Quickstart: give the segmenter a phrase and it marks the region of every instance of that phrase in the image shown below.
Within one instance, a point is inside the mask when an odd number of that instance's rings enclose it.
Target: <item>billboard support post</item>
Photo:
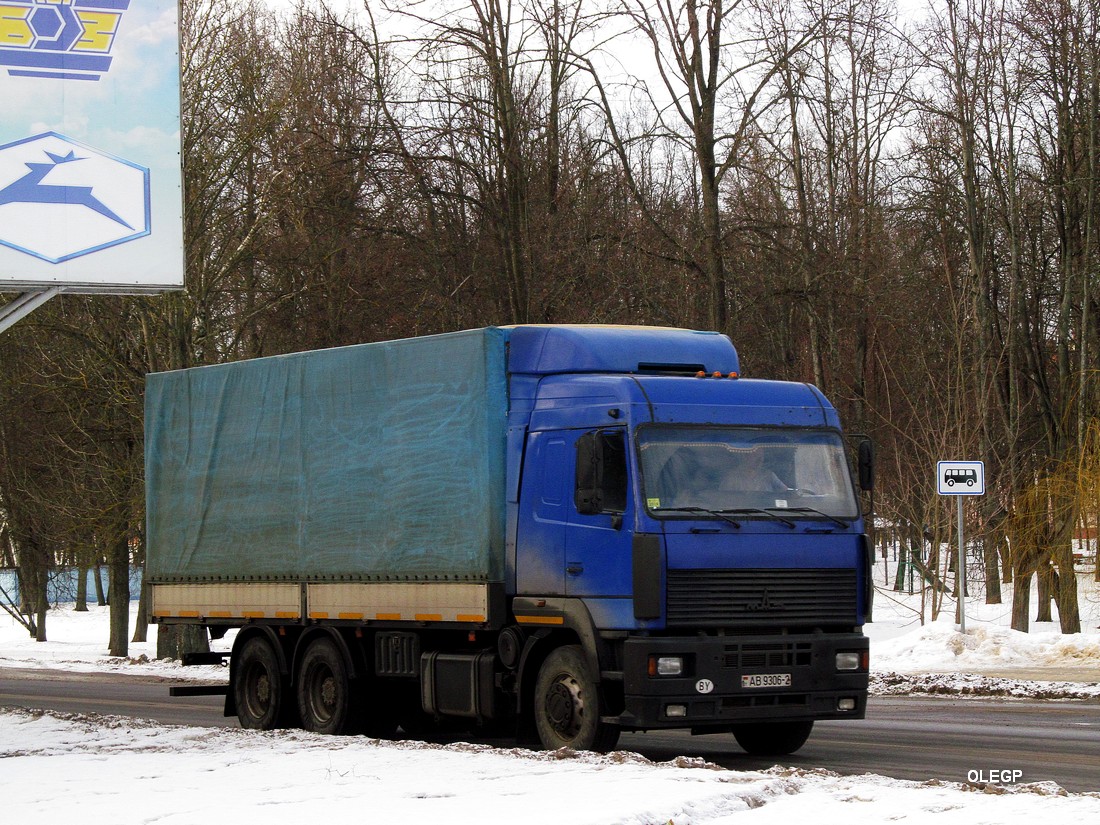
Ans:
[[[54,287],[40,291],[24,293],[0,308],[0,334],[52,298],[62,293],[60,287]]]

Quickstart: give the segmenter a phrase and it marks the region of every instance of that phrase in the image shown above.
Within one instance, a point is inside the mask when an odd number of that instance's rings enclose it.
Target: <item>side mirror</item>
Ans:
[[[869,438],[865,438],[859,442],[858,449],[858,477],[859,485],[862,490],[869,491],[873,489],[874,485],[874,444]]]

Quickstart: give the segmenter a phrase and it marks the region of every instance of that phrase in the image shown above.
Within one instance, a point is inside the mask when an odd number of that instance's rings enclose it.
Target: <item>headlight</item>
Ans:
[[[860,669],[861,659],[861,654],[858,652],[840,652],[836,654],[836,669],[840,671],[854,671]]]
[[[649,659],[649,665],[648,669],[650,677],[659,676],[681,676],[684,672],[684,664],[683,657],[679,656],[651,656]]]

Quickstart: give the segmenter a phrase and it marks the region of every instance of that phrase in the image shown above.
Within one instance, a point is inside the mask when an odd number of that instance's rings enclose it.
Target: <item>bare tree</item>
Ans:
[[[629,27],[628,36],[640,38],[651,57],[652,81],[636,76],[633,83],[653,118],[647,128],[631,133],[623,125],[612,93],[592,59],[578,56],[590,71],[607,124],[609,149],[618,157],[639,209],[672,258],[700,278],[706,286],[705,312],[695,321],[721,331],[728,330],[730,296],[725,259],[721,196],[724,179],[747,159],[762,113],[778,101],[771,83],[786,61],[813,37],[806,30],[792,37],[788,48],[777,55],[766,48],[770,34],[759,6],[746,0],[623,0],[619,10]],[[681,159],[693,210],[691,231],[684,235],[666,219],[639,171],[645,167],[637,152],[641,146],[647,154],[656,151]]]

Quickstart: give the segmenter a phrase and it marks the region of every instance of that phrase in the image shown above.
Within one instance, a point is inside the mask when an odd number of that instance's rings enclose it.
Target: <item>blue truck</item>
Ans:
[[[149,375],[146,402],[147,568],[153,622],[202,626],[216,639],[236,630],[231,653],[191,657],[196,662],[229,655],[225,710],[247,728],[298,726],[317,732],[419,735],[433,725],[460,722],[556,748],[611,750],[622,731],[680,728],[697,733],[731,733],[750,754],[786,754],[801,748],[817,719],[862,719],[866,708],[872,552],[852,471],[869,487],[870,452],[848,450],[836,411],[819,390],[808,384],[742,379],[733,343],[718,333],[648,327],[533,325],[491,328],[286,355]]]

